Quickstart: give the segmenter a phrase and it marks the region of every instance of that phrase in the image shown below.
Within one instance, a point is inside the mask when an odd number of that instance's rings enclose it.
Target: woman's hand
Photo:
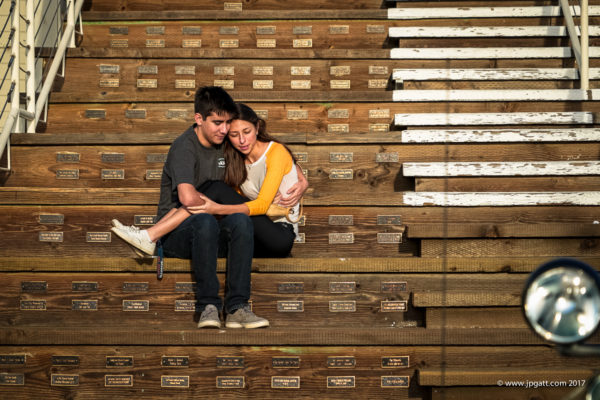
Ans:
[[[213,201],[204,195],[199,192],[199,197],[204,200],[204,204],[195,206],[191,206],[187,207],[188,212],[192,214],[201,214],[205,213],[214,215],[219,214],[219,206],[221,205]]]
[[[299,203],[302,197],[306,191],[309,185],[307,180],[304,175],[301,168],[297,165],[298,182],[289,188],[285,194],[276,196],[274,202],[284,207],[292,207]]]

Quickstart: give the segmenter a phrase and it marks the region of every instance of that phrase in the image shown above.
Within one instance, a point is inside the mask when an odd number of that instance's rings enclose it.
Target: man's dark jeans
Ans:
[[[227,257],[227,271],[225,297],[225,313],[231,313],[248,303],[250,295],[251,269],[254,245],[253,238],[253,225],[249,217],[244,214],[232,214],[217,220],[213,215],[205,214],[196,214],[189,217],[176,229],[161,239],[165,256],[187,259],[191,259],[192,266],[196,282],[196,289],[197,311],[202,311],[207,304],[214,304],[220,311],[223,307],[223,303],[219,295],[219,281],[216,274],[217,262],[217,257]]]

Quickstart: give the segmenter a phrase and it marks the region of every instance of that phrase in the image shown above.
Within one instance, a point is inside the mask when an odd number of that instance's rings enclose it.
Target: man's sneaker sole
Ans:
[[[249,323],[242,323],[230,321],[225,324],[226,328],[235,329],[245,328],[248,329],[253,329],[265,327],[269,327],[269,321],[265,320],[261,321],[257,321]]]
[[[221,324],[220,321],[208,320],[207,321],[203,321],[198,323],[197,328],[221,328]]]
[[[117,226],[110,229],[116,235],[123,240],[132,246],[141,251],[148,256],[152,256],[154,253],[154,248],[151,253],[149,250],[142,248],[138,242],[136,241],[131,240],[129,236],[123,233],[123,235]]]

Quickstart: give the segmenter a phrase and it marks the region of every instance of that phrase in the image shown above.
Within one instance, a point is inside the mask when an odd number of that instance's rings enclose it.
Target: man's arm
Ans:
[[[302,168],[296,163],[296,169],[298,177],[298,182],[291,187],[286,193],[282,195],[280,199],[275,199],[276,203],[284,207],[292,207],[299,203],[302,197],[308,188],[309,184],[303,173]]]
[[[180,203],[185,207],[204,205],[204,201],[200,195],[200,194],[195,188],[192,184],[182,183],[177,186],[178,195]]]

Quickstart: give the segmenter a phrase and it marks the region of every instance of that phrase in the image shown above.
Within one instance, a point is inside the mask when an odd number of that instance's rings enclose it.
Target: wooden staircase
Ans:
[[[591,4],[591,90],[582,93],[559,12],[551,2],[498,1],[483,7],[462,1],[274,1],[90,0],[83,14],[84,34],[77,48],[69,51],[65,79],[54,86],[47,120],[36,133],[12,135],[12,173],[1,176],[0,199],[0,315],[0,398],[29,399],[180,398],[473,399],[560,399],[600,367],[600,359],[563,357],[530,331],[520,312],[520,294],[529,273],[552,256],[573,256],[600,267],[600,200],[599,159],[597,27],[600,23],[598,5]],[[189,260],[166,259],[164,279],[157,281],[153,259],[140,260],[109,230],[112,217],[142,227],[154,223],[161,171],[170,143],[192,123],[194,90],[205,85],[223,85],[236,100],[247,102],[265,118],[270,132],[291,146],[310,181],[299,238],[289,259],[254,259],[252,281],[253,311],[271,320],[271,328],[258,330],[196,330]],[[512,382],[566,381],[566,386],[511,387]],[[224,279],[225,263],[219,262],[220,280]]]

